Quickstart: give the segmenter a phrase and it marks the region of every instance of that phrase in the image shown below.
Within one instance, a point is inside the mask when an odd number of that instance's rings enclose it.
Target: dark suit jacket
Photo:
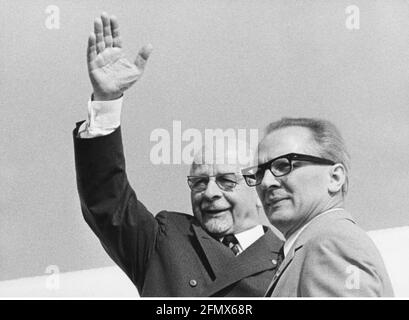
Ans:
[[[228,248],[205,232],[193,216],[175,212],[161,211],[154,217],[137,198],[126,177],[124,156],[120,128],[110,135],[91,139],[76,139],[79,123],[74,133],[75,156],[78,188],[84,218],[97,236],[110,257],[123,269],[136,286],[141,296],[256,296],[263,296],[275,272],[277,255],[282,243],[269,228],[265,228],[265,234],[241,254],[237,256]]]
[[[283,297],[360,297],[393,296],[393,289],[380,254],[372,241],[366,233],[356,225],[350,214],[343,210],[325,214],[317,217],[304,229],[279,267],[267,292],[266,296]]]

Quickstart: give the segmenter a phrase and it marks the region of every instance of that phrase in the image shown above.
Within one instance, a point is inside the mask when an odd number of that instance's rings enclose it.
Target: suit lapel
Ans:
[[[296,243],[290,250],[278,268],[273,278],[271,283],[266,292],[265,296],[271,296],[272,293],[278,281],[283,273],[292,261],[293,260],[296,253],[303,245],[302,243]]]
[[[301,233],[279,267],[273,278],[272,282],[266,292],[265,296],[271,296],[278,281],[283,273],[289,265],[293,259],[298,250],[302,248],[305,243],[314,235],[316,230],[324,227],[333,220],[338,219],[346,219],[356,223],[350,214],[344,210],[339,210],[316,217]]]
[[[210,296],[216,293],[222,289],[234,283],[254,274],[270,269],[274,269],[276,266],[273,261],[277,259],[277,255],[282,243],[268,227],[267,232],[247,249],[237,256],[228,260],[226,265],[224,265],[220,272],[216,274],[216,280],[209,287],[204,296]]]
[[[213,273],[213,280],[216,278],[218,274],[222,273],[226,266],[232,262],[236,257],[233,252],[219,241],[213,238],[200,226],[196,224],[192,224],[192,227],[201,248]]]

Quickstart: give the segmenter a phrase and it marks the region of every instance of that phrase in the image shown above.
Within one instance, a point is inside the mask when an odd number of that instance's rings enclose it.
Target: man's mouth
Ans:
[[[209,214],[214,215],[219,213],[224,212],[230,209],[231,208],[205,208],[201,209],[201,211],[206,214]]]
[[[274,198],[268,198],[266,202],[268,206],[273,206],[285,200],[289,200],[289,198],[287,197],[276,197]]]

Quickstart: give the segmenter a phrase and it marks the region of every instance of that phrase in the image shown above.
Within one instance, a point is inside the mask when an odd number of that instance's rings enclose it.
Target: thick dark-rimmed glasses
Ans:
[[[215,177],[215,182],[220,189],[224,191],[231,191],[235,188],[239,181],[238,174],[234,173],[228,173],[224,174],[221,174],[209,176],[188,176],[187,179],[188,184],[191,190],[195,192],[201,192],[206,190],[211,177]]]
[[[293,169],[293,161],[305,161],[310,162],[316,164],[329,165],[333,165],[336,163],[333,161],[328,159],[302,154],[294,153],[290,153],[278,157],[260,165],[243,169],[241,171],[244,178],[248,186],[254,186],[258,185],[262,182],[265,172],[268,168],[275,177],[281,177],[290,173]]]

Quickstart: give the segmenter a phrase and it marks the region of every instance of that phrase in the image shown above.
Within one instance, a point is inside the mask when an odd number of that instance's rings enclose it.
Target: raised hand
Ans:
[[[96,18],[94,22],[94,31],[90,36],[88,41],[87,58],[88,70],[93,89],[94,100],[111,100],[119,98],[123,92],[133,85],[137,81],[141,78],[146,63],[152,50],[152,46],[148,45],[142,48],[139,52],[134,63],[129,62],[124,56],[119,31],[117,19],[113,16],[109,17],[106,13],[102,13],[101,18]]]

